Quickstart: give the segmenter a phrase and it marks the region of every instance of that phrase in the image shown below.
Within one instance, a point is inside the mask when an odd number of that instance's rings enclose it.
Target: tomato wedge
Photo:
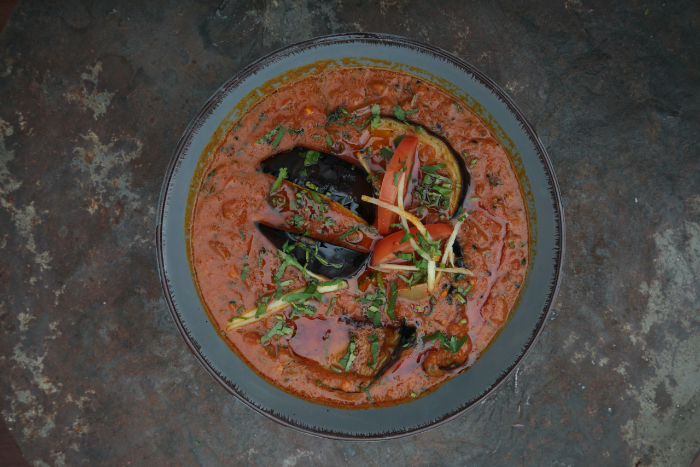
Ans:
[[[377,243],[374,247],[370,264],[374,266],[388,262],[396,258],[394,252],[411,253],[415,251],[408,240],[402,244],[400,241],[404,235],[403,229],[386,237]],[[430,235],[433,240],[440,240],[449,238],[453,230],[453,226],[446,224],[430,224],[425,226]],[[418,229],[414,227],[408,231],[415,235]]]
[[[400,142],[387,167],[381,186],[379,199],[387,203],[395,205],[397,200],[398,190],[398,185],[395,181],[395,175],[400,172],[410,174],[413,167],[418,140],[415,136],[405,136]],[[382,235],[387,235],[391,228],[391,223],[396,223],[398,219],[398,215],[384,208],[378,208],[377,223],[378,232]],[[399,174],[396,178],[398,180]]]

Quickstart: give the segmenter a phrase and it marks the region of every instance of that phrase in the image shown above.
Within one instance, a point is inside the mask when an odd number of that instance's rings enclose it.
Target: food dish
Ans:
[[[371,34],[349,34],[313,39],[276,52],[248,67],[224,85],[203,108],[182,137],[165,178],[159,208],[157,231],[158,260],[165,297],[179,330],[197,358],[219,383],[256,411],[280,423],[311,434],[344,439],[371,439],[390,438],[418,432],[448,421],[481,400],[500,385],[527,353],[540,333],[558,289],[564,246],[563,215],[555,179],[545,152],[531,127],[508,96],[477,70],[441,50],[396,37]],[[407,405],[388,406],[373,410],[346,410],[307,402],[274,387],[258,376],[241,359],[233,358],[230,350],[205,315],[189,266],[187,246],[190,242],[186,232],[191,212],[187,210],[188,200],[199,189],[191,183],[202,178],[206,158],[212,155],[222,137],[244,112],[276,87],[317,70],[317,67],[362,66],[404,71],[445,89],[477,113],[510,154],[515,172],[520,181],[529,218],[528,272],[510,321],[502,330],[496,345],[492,346],[465,372],[443,384],[440,389]],[[296,76],[290,76],[289,70],[300,70]]]
[[[515,305],[527,270],[529,233],[524,197],[509,156],[487,126],[466,105],[433,84],[405,72],[374,67],[324,67],[277,88],[246,111],[221,139],[197,179],[190,222],[191,262],[201,296],[211,320],[237,354],[270,383],[307,400],[344,408],[371,408],[412,401],[438,388],[441,384],[468,368],[493,341]]]

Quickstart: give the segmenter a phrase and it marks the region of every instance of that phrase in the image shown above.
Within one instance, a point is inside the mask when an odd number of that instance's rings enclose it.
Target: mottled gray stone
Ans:
[[[591,2],[586,0],[478,3],[474,2],[253,0],[249,1],[49,2],[21,1],[0,37],[0,410],[31,465],[348,465],[417,465],[612,466],[689,465],[700,446],[700,50],[699,2]],[[534,125],[553,159],[567,214],[567,253],[562,291],[543,335],[515,376],[486,401],[458,419],[428,433],[384,443],[323,441],[276,425],[236,401],[198,365],[177,332],[162,297],[156,269],[154,238],[156,205],[165,169],[181,133],[207,98],[242,67],[276,48],[313,36],[348,31],[372,31],[398,34],[439,46],[476,65],[510,93]]]

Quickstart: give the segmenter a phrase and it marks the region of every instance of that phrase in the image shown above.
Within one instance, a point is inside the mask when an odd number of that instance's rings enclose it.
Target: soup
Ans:
[[[238,356],[272,385],[306,400],[337,407],[362,409],[407,402],[426,394],[469,367],[493,341],[515,307],[527,270],[529,245],[527,212],[519,182],[506,151],[486,125],[465,105],[435,85],[407,73],[371,67],[335,67],[296,80],[261,98],[223,136],[196,185],[197,191],[188,224],[190,260],[200,297],[214,326]]]

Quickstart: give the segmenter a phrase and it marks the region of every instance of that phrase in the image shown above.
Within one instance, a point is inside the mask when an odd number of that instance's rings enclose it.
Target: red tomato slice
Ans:
[[[412,170],[418,141],[418,138],[411,136],[405,136],[398,145],[386,170],[381,186],[379,199],[387,203],[394,205],[396,204],[398,191],[398,184],[394,184],[394,175],[405,167],[403,173],[410,174]],[[377,228],[381,235],[387,235],[391,229],[390,224],[398,222],[398,215],[384,208],[378,207]]]
[[[403,229],[386,237],[377,243],[374,247],[370,264],[374,266],[388,262],[396,258],[394,252],[411,253],[415,251],[408,240],[402,244],[400,241],[404,235]],[[454,228],[447,224],[430,224],[424,226],[433,240],[440,240],[449,238]],[[418,229],[414,227],[408,231],[414,235]]]

